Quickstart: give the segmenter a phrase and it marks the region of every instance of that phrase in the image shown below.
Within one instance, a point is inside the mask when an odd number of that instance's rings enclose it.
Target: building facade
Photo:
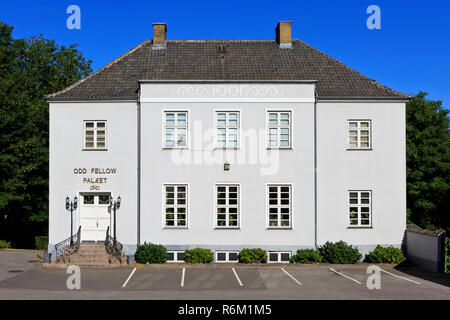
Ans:
[[[150,242],[165,245],[172,261],[182,260],[184,250],[197,247],[213,249],[217,262],[234,261],[242,248],[260,247],[269,251],[271,262],[286,261],[297,249],[318,247],[328,241],[346,241],[366,253],[377,245],[401,245],[406,225],[405,105],[409,97],[381,85],[300,41],[291,39],[291,22],[279,22],[274,40],[212,40],[208,41],[166,40],[166,24],[154,23],[154,36],[103,68],[68,88],[47,97],[50,105],[50,184],[49,251],[54,251],[54,245],[71,235],[71,214],[64,206],[65,198],[77,199],[78,205],[73,215],[73,233],[81,226],[82,241],[103,241],[108,227],[114,227],[113,210],[108,210],[110,199],[122,199],[116,214],[116,233],[127,254],[132,254],[139,243]]]

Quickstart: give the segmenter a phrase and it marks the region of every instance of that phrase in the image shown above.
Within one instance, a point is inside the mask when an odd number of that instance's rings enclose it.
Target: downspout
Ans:
[[[137,245],[140,245],[140,220],[141,214],[140,216],[141,208],[141,106],[140,97],[141,93],[140,88],[138,92],[137,103]]]
[[[317,213],[317,205],[318,207],[317,198],[317,94],[316,87],[315,85],[314,92],[314,98],[315,96],[314,105],[314,244],[316,251],[318,248],[318,236]]]

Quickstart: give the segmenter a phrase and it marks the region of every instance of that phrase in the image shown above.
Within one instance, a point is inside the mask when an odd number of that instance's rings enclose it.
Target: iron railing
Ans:
[[[71,255],[75,253],[79,250],[81,237],[81,226],[80,226],[77,233],[74,235],[66,239],[55,245],[56,255],[56,259],[57,261],[63,258],[63,259],[67,256]]]
[[[121,264],[122,262],[122,253],[123,245],[118,241],[111,237],[109,233],[109,226],[108,226],[106,234],[105,245],[105,249],[108,254],[114,257],[120,261]]]

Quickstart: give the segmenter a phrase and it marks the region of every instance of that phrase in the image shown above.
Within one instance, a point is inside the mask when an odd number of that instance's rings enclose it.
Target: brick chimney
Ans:
[[[279,44],[281,48],[291,48],[292,46],[292,42],[291,27],[292,21],[279,21],[277,25],[275,30],[276,32],[276,40],[278,44]]]
[[[166,23],[153,23],[153,43],[152,48],[157,49],[161,49],[165,48],[166,44],[166,36],[167,28]]]

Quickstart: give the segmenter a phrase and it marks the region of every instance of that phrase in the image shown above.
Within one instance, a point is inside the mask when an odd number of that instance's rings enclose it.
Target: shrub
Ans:
[[[36,249],[41,250],[47,250],[48,246],[48,236],[36,236],[35,239],[35,245]]]
[[[322,262],[322,257],[320,253],[316,250],[312,249],[305,249],[301,250],[297,250],[297,253],[291,257],[292,262],[297,263],[318,263]]]
[[[136,261],[139,263],[157,263],[164,264],[167,260],[167,251],[165,247],[161,245],[158,245],[144,242],[144,244],[138,246],[135,255]]]
[[[245,248],[239,254],[239,261],[242,263],[263,263],[267,262],[267,251],[260,249],[262,248],[257,248],[253,249]]]
[[[358,262],[362,257],[357,248],[355,248],[343,241],[341,241],[334,243],[327,241],[324,245],[319,248],[319,252],[322,257],[324,262],[336,264],[353,264]]]
[[[4,240],[0,240],[0,249],[12,248],[11,247],[11,242],[6,241]]]
[[[368,262],[377,263],[393,263],[398,264],[406,260],[406,258],[401,250],[397,248],[391,246],[389,247],[383,247],[379,245],[373,250],[373,251],[368,254],[367,259]]]
[[[213,252],[209,249],[200,248],[196,248],[194,249],[186,250],[185,253],[185,262],[190,263],[209,263],[213,261],[214,260],[214,256]]]

